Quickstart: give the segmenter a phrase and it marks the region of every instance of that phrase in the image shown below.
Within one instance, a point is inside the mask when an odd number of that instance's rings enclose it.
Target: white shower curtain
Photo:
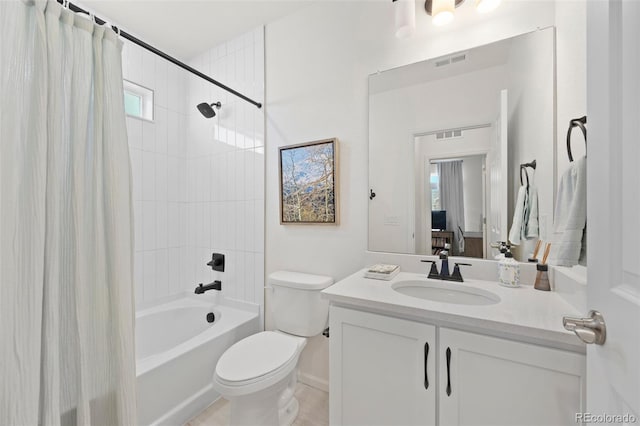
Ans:
[[[464,221],[464,196],[462,168],[462,160],[438,162],[438,170],[440,186],[441,208],[446,211],[447,221],[447,230],[453,231],[454,235],[454,240],[452,246],[453,251],[451,254],[458,255],[464,252],[464,237],[463,232],[465,228]]]
[[[133,329],[131,172],[125,124],[121,68],[121,42],[112,30],[98,26],[86,17],[75,15],[54,1],[0,0],[0,317],[0,425],[127,425],[135,423],[135,368]]]

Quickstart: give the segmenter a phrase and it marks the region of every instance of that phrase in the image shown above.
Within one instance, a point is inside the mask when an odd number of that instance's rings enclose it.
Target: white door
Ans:
[[[633,415],[640,422],[640,77],[640,2],[633,0],[588,1],[587,49],[588,137],[587,153],[588,199],[587,203],[588,271],[588,307],[602,313],[606,326],[606,340],[603,345],[588,344],[587,357],[587,411],[592,414]]]
[[[330,316],[330,424],[335,426],[416,425],[426,426],[435,425],[436,411],[436,379],[435,374],[436,350],[435,326],[332,306]]]
[[[507,207],[508,199],[508,154],[507,150],[508,142],[508,111],[507,109],[508,91],[505,89],[501,91],[499,100],[500,104],[500,112],[493,129],[492,146],[488,156],[490,173],[489,174],[490,183],[486,187],[490,189],[489,200],[489,234],[485,241],[486,245],[485,250],[487,257],[492,258],[498,252],[490,249],[490,244],[500,241],[507,241],[507,232],[508,212]]]

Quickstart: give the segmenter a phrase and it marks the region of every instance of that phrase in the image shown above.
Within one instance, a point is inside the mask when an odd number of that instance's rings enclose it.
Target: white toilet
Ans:
[[[226,399],[230,401],[231,412],[230,421],[231,426],[281,426],[290,425],[298,414],[298,402],[294,396],[297,379],[297,365],[300,354],[306,344],[306,337],[318,336],[327,325],[329,302],[321,298],[320,292],[332,284],[334,280],[330,277],[285,271],[272,273],[268,278],[268,283],[273,289],[271,300],[276,327],[278,331],[264,331],[248,337],[234,344],[221,356],[217,364],[213,380],[213,387]]]

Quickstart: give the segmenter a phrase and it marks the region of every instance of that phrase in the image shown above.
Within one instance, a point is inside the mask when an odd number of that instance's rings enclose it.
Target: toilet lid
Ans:
[[[268,374],[282,367],[295,356],[298,348],[297,339],[276,332],[266,331],[248,337],[232,345],[220,358],[216,367],[216,375],[227,382],[241,382],[251,380]]]

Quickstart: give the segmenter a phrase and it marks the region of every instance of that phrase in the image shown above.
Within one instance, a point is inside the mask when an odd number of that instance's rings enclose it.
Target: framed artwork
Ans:
[[[338,192],[337,188],[338,152],[338,143],[337,138],[329,139],[294,145],[279,148],[280,196],[280,224],[338,224]]]

